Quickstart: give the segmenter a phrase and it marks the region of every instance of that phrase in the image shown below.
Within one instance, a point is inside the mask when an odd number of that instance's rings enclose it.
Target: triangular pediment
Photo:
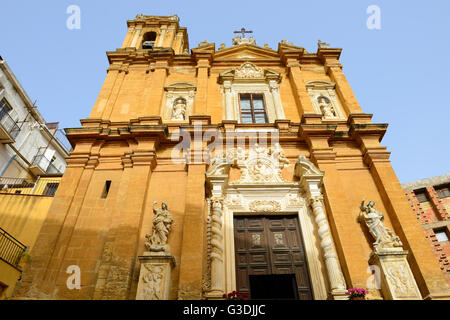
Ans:
[[[253,45],[245,44],[231,47],[220,50],[215,52],[214,60],[240,60],[244,61],[259,60],[270,60],[279,59],[279,56],[277,52],[273,50]]]

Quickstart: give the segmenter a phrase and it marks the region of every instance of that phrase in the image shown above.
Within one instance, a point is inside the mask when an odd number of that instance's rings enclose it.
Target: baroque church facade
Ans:
[[[381,143],[388,124],[371,123],[372,114],[364,113],[343,73],[339,59],[342,50],[319,41],[318,52],[312,53],[283,39],[276,49],[257,45],[255,39],[237,35],[230,48],[205,41],[189,51],[187,28],[180,26],[178,16],[139,16],[128,22],[128,32],[121,48],[107,53],[110,65],[102,89],[89,117],[81,121],[81,127],[65,130],[73,147],[67,168],[15,294],[16,299],[221,299],[224,294],[236,290],[250,294],[250,298],[345,299],[347,289],[357,287],[369,289],[369,299],[450,299],[449,287],[415,217],[389,161],[390,153]],[[267,293],[266,287],[277,289]]]

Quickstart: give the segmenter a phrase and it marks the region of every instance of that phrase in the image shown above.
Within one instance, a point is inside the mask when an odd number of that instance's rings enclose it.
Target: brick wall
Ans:
[[[450,235],[450,224],[444,222],[446,221],[450,221],[450,216],[447,209],[450,207],[450,197],[444,198],[440,198],[433,186],[427,186],[425,190],[428,200],[420,203],[413,189],[405,192],[408,199],[414,211],[419,222],[424,228],[425,237],[427,238],[440,265],[442,271],[446,276],[447,281],[450,285],[450,265],[449,261],[450,257],[450,241],[443,242],[439,242],[436,237],[435,230],[441,230],[446,229],[448,235]]]

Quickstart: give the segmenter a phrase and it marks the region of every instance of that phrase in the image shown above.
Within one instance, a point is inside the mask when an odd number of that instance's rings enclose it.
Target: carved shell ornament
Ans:
[[[235,69],[235,76],[239,78],[263,78],[264,76],[263,70],[255,65],[249,62],[245,62],[239,67]]]

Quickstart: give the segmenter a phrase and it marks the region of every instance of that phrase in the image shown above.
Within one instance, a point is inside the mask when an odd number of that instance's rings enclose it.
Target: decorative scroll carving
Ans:
[[[242,149],[238,148],[236,163],[242,174],[239,182],[252,182],[257,183],[278,182],[282,182],[284,181],[281,174],[282,169],[289,166],[289,161],[285,156],[284,152],[278,142],[271,150],[256,144],[249,151],[247,155]]]
[[[245,63],[238,67],[235,71],[235,76],[239,78],[263,78],[264,76],[263,70],[250,62],[245,62]]]
[[[213,160],[210,167],[207,172],[207,175],[220,174],[224,174],[227,169],[228,171],[231,164],[237,166],[241,171],[241,177],[238,183],[259,183],[284,182],[281,173],[282,169],[289,166],[289,161],[286,157],[280,145],[278,143],[274,145],[274,147],[269,149],[258,144],[256,144],[248,151],[246,151],[242,148],[232,149],[226,154],[218,154]]]
[[[295,166],[296,176],[301,177],[305,175],[318,175],[322,176],[325,172],[320,171],[313,163],[307,160],[305,156],[301,155],[299,155],[298,160]]]
[[[255,200],[257,201],[250,202],[249,207],[250,210],[256,212],[274,212],[279,211],[281,210],[281,206],[280,202],[271,200]]]
[[[155,216],[153,219],[153,226],[152,233],[146,235],[147,242],[145,244],[146,248],[150,251],[166,251],[167,247],[167,243],[168,237],[173,221],[170,211],[168,210],[167,203],[163,201],[161,209],[157,209],[156,205],[158,201],[154,201],[153,205],[153,209]]]
[[[235,35],[237,36],[232,39],[232,44],[235,45],[248,44],[252,45],[256,45],[256,42],[254,38],[252,37],[247,38],[243,38],[239,35]]]
[[[366,206],[364,198],[359,209],[361,209],[360,214],[358,220],[360,223],[364,221],[371,235],[374,237],[375,241],[373,244],[373,246],[376,253],[380,250],[388,248],[397,248],[401,250],[403,245],[398,236],[394,234],[392,230],[384,226],[382,222],[384,219],[384,215],[379,211],[375,207],[375,202],[370,200]]]

